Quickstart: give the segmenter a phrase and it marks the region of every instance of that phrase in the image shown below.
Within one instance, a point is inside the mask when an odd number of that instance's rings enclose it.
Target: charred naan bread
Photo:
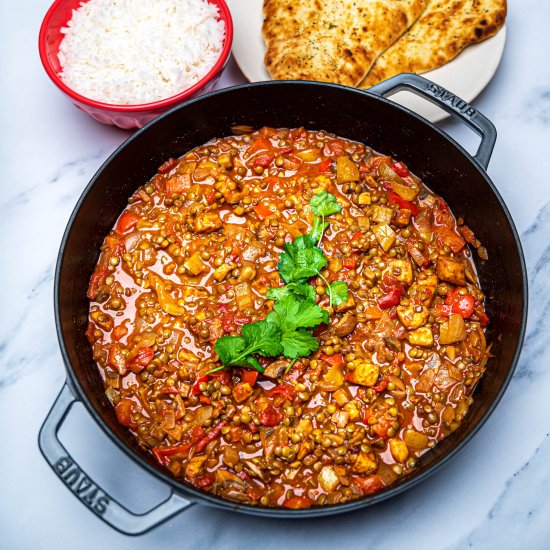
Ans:
[[[267,47],[265,65],[272,78],[281,80],[296,79],[323,81],[355,86],[361,82],[378,56],[392,44],[413,24],[425,7],[427,0],[265,0],[263,32]]]
[[[367,88],[394,75],[405,72],[410,72],[420,74],[438,68],[451,60],[469,45],[480,42],[494,35],[504,24],[507,11],[507,0],[428,0],[428,6],[418,20],[403,36],[378,58],[360,87]]]

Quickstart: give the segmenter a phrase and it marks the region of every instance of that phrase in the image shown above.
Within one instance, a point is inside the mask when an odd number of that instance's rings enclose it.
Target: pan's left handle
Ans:
[[[58,438],[58,431],[77,399],[66,382],[41,428],[39,435],[39,447],[44,457],[57,475],[76,497],[101,519],[119,531],[129,535],[139,535],[159,525],[194,504],[171,491],[169,498],[152,509],[142,514],[133,513],[117,501],[88,475],[74,460]]]

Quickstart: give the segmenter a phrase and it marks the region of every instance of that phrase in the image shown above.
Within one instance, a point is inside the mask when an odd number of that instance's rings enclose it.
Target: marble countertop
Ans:
[[[528,333],[516,374],[496,411],[468,446],[444,469],[419,486],[383,504],[351,514],[320,520],[277,522],[196,506],[140,538],[125,537],[104,524],[72,495],[45,463],[37,447],[37,433],[66,376],[55,333],[52,298],[54,266],[65,225],[80,193],[104,160],[131,133],[99,124],[69,104],[48,79],[40,64],[36,44],[40,22],[50,0],[23,0],[17,3],[0,2],[0,24],[3,48],[2,79],[0,232],[2,236],[0,374],[0,547],[8,549],[47,548],[194,548],[320,548],[345,547],[377,549],[550,548],[550,321],[550,184],[550,62],[549,3],[542,0],[509,0],[508,37],[503,60],[492,82],[473,104],[494,122],[500,134],[488,172],[510,209],[521,236],[528,265],[530,292]],[[60,436],[83,468],[133,510],[142,513],[167,496],[168,489],[135,466],[110,442],[80,405],[69,414]],[[476,142],[462,125],[448,120],[440,125],[471,150]],[[232,60],[218,87],[245,81]]]

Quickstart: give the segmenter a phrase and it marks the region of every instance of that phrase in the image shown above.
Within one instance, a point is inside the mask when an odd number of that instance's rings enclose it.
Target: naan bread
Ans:
[[[265,65],[272,78],[281,80],[296,79],[323,81],[355,86],[361,82],[378,56],[392,44],[413,24],[425,7],[427,0],[265,0],[263,32],[267,47]]]
[[[367,88],[394,75],[405,72],[420,74],[438,68],[451,60],[469,45],[480,42],[494,35],[503,26],[507,11],[507,0],[428,0],[428,6],[415,24],[401,38],[379,57],[360,87]]]

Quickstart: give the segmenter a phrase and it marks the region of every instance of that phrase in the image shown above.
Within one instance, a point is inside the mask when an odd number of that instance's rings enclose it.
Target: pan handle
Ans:
[[[118,502],[98,485],[76,462],[65,448],[58,438],[58,431],[77,399],[66,382],[41,427],[39,435],[39,447],[45,459],[57,475],[76,497],[101,519],[117,530],[128,535],[139,535],[159,525],[194,504],[171,491],[169,498],[152,509],[142,514],[133,513]]]
[[[368,92],[381,97],[387,97],[403,90],[407,90],[428,100],[465,123],[482,138],[477,152],[474,157],[478,164],[486,170],[488,166],[497,136],[496,128],[491,121],[469,104],[441,86],[415,74],[405,73],[393,77],[370,88]]]

